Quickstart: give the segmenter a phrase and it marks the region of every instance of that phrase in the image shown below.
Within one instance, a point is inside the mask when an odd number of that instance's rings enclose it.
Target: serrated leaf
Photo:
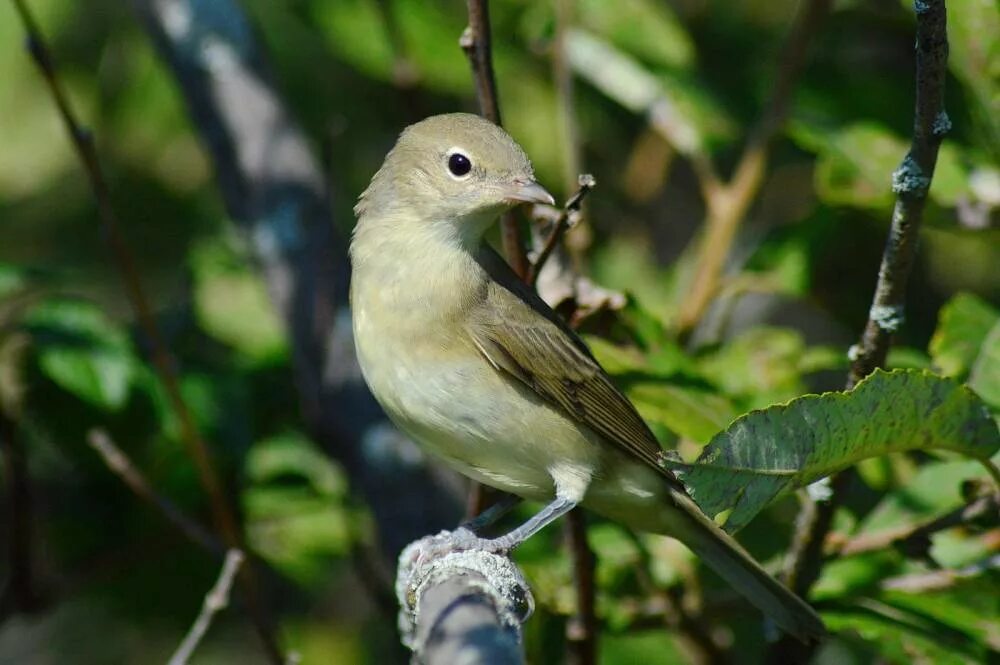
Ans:
[[[716,435],[695,463],[668,462],[684,480],[696,502],[709,517],[731,510],[724,528],[732,533],[742,527],[778,494],[810,483],[868,457],[907,450],[946,449],[984,460],[1000,449],[1000,433],[984,404],[972,391],[957,382],[919,370],[876,371],[850,391],[810,395],[747,414]]]
[[[25,327],[31,335],[36,349],[39,366],[43,373],[59,386],[80,398],[98,407],[113,410],[119,410],[126,402],[137,362],[133,354],[130,342],[125,332],[113,325],[96,306],[82,301],[52,300],[34,307],[25,317]]]

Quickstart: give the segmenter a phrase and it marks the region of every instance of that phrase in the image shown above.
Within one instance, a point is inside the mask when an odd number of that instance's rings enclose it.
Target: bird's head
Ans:
[[[523,202],[553,203],[553,197],[535,181],[532,165],[522,149],[501,127],[476,115],[457,113],[429,117],[405,129],[355,208],[361,224],[367,216],[406,216],[424,223],[453,225],[465,237],[478,236],[506,209]]]

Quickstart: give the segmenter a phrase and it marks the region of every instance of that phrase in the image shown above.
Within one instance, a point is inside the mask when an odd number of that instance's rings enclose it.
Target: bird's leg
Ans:
[[[458,527],[466,529],[474,533],[478,533],[482,530],[490,526],[517,506],[523,500],[519,497],[511,494],[503,494],[498,501],[483,511],[478,515],[461,523]]]
[[[485,541],[488,549],[497,552],[509,552],[549,524],[576,507],[577,502],[566,498],[557,496],[554,500],[524,523],[508,533],[497,538]]]

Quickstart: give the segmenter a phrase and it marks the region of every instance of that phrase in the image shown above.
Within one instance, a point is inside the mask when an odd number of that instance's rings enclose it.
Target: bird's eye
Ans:
[[[462,177],[468,174],[472,168],[471,160],[465,155],[460,152],[453,152],[448,159],[448,168],[451,174],[456,177]]]

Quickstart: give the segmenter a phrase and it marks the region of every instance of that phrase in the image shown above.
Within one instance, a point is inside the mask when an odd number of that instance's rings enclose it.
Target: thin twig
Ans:
[[[7,543],[8,558],[7,563],[8,579],[0,595],[0,621],[16,612],[31,612],[40,608],[42,601],[35,584],[32,550],[33,503],[30,488],[24,448],[19,439],[16,423],[0,409],[0,457],[3,461],[3,479],[7,492],[8,524]]]
[[[92,134],[81,125],[57,75],[53,59],[34,18],[24,0],[13,0],[27,35],[27,48],[44,79],[90,182],[103,226],[103,230],[122,278],[128,300],[149,343],[153,365],[167,395],[169,402],[181,425],[182,439],[195,465],[201,485],[208,497],[214,520],[228,547],[241,548],[242,538],[235,515],[225,495],[209,450],[182,395],[174,361],[158,329],[132,253],[124,237],[96,150]],[[265,648],[274,663],[284,662],[262,604],[258,600],[257,582],[249,565],[241,579],[252,617]]]
[[[972,499],[967,503],[941,516],[915,525],[873,533],[860,535],[845,541],[837,547],[837,557],[851,556],[873,551],[879,551],[892,547],[900,550],[910,556],[923,559],[931,543],[930,537],[934,534],[947,529],[972,523],[988,516],[996,518],[1000,507],[1000,495],[992,493]]]
[[[593,665],[596,661],[598,630],[596,612],[595,565],[596,561],[594,553],[588,543],[586,533],[586,516],[582,509],[576,508],[566,515],[566,535],[573,562],[576,603],[576,611],[567,621],[566,634],[569,647],[568,662],[577,665]]]
[[[553,224],[550,232],[536,259],[529,267],[527,282],[533,287],[536,283],[543,267],[567,230],[575,224],[575,217],[579,212],[583,202],[588,193],[596,186],[596,179],[591,174],[580,174],[578,178],[579,189],[566,203]]]
[[[1000,570],[1000,554],[994,554],[983,560],[958,569],[938,570],[910,574],[887,578],[881,581],[879,586],[883,589],[913,593],[924,593],[946,589],[951,587],[961,580],[977,577],[989,572]]]
[[[488,0],[467,0],[468,26],[460,37],[459,44],[469,59],[477,94],[481,115],[498,125],[502,125],[496,84],[492,60],[492,51]],[[502,246],[508,262],[516,273],[523,278],[528,274],[529,266],[520,230],[513,212],[507,212],[501,220],[501,232]]]
[[[199,644],[210,627],[215,615],[228,606],[231,587],[238,571],[245,558],[243,552],[237,549],[231,549],[227,551],[225,560],[216,583],[206,595],[201,611],[188,632],[169,661],[167,665],[186,665],[192,654]]]
[[[892,177],[893,189],[897,196],[868,321],[859,343],[850,350],[851,363],[846,386],[850,388],[876,368],[883,366],[893,333],[902,325],[906,287],[915,258],[923,209],[934,172],[939,146],[951,124],[944,110],[944,89],[947,71],[948,48],[945,0],[920,0],[915,3],[917,25],[916,32],[916,84],[913,139],[908,153]],[[793,544],[786,562],[785,581],[800,595],[806,596],[819,575],[826,537],[832,525],[835,512],[843,502],[852,477],[849,470],[833,478],[830,499],[820,502],[808,502],[797,523]],[[771,656],[782,657],[791,643],[783,639],[775,645]]]
[[[729,182],[724,184],[719,181],[711,161],[705,155],[692,162],[700,181],[707,209],[704,234],[701,239],[697,263],[689,292],[680,305],[676,325],[679,334],[686,334],[696,325],[715,296],[721,282],[721,276],[738,230],[763,183],[771,143],[783,125],[787,116],[792,93],[805,64],[807,52],[819,27],[830,11],[832,0],[807,0],[788,36],[777,67],[777,76],[770,99],[756,127],[751,134]]]
[[[195,520],[183,513],[173,502],[156,492],[143,474],[130,459],[114,442],[105,430],[95,429],[88,432],[88,443],[101,457],[110,470],[117,475],[134,494],[154,507],[189,540],[211,553],[220,555],[225,551],[225,547],[218,539]]]

